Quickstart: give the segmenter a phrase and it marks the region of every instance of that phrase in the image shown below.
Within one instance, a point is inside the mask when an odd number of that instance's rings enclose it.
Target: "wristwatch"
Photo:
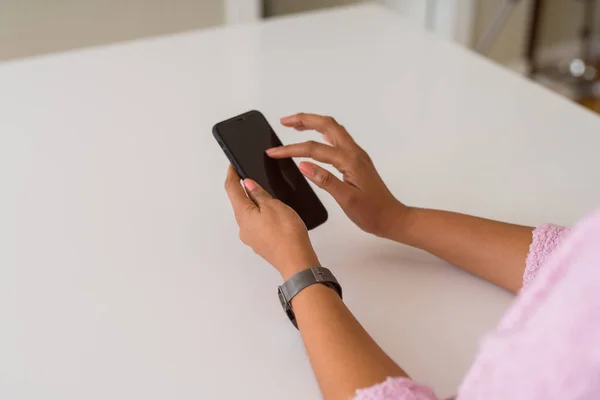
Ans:
[[[311,267],[297,273],[291,277],[278,288],[278,295],[283,309],[294,326],[298,329],[295,315],[290,303],[293,298],[301,291],[310,285],[318,283],[323,284],[332,288],[342,297],[342,289],[336,278],[334,276],[329,269],[322,267]]]

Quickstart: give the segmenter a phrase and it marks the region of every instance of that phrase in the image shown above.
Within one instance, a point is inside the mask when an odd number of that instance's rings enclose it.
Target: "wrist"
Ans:
[[[384,217],[387,222],[384,226],[384,228],[378,236],[401,243],[405,243],[409,229],[411,216],[415,209],[405,205],[400,202],[398,202],[389,209]]]
[[[290,252],[286,258],[279,262],[275,266],[280,273],[283,279],[286,280],[298,272],[316,266],[320,266],[320,263],[312,247],[309,249],[304,249],[294,252]]]

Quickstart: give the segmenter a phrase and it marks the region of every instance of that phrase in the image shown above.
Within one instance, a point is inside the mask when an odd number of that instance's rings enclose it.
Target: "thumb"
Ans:
[[[340,204],[347,195],[353,189],[350,187],[335,176],[330,172],[323,168],[315,164],[308,162],[299,162],[299,168],[303,175],[305,176],[319,187],[329,193]]]
[[[272,199],[271,195],[253,180],[249,179],[245,179],[243,182],[249,197],[260,207],[268,200]]]

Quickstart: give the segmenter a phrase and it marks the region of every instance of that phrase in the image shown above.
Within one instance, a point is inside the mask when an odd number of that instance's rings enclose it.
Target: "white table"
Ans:
[[[222,186],[227,162],[210,133],[213,123],[249,109],[261,109],[274,124],[279,116],[302,110],[335,115],[370,153],[393,192],[408,204],[445,208],[528,224],[544,222],[572,223],[600,200],[600,118],[458,47],[429,35],[373,4],[318,14],[158,38],[3,64],[0,73],[0,399],[308,399],[320,396],[299,336],[283,314],[276,296],[277,273],[238,241],[237,230]],[[513,297],[420,251],[367,236],[354,227],[326,194],[319,193],[330,213],[330,221],[310,234],[323,264],[333,269],[344,286],[348,306],[392,357],[416,379],[432,384],[441,396],[451,395],[470,364],[480,336],[493,327]],[[315,137],[277,128],[284,143]]]

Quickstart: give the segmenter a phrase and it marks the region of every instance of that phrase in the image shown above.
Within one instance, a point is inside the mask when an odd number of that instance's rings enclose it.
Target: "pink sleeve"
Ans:
[[[526,261],[526,266],[523,277],[523,287],[529,285],[535,278],[539,270],[546,262],[549,257],[554,251],[562,243],[569,232],[569,229],[561,226],[550,224],[544,224],[534,229],[532,236],[532,241]]]
[[[533,282],[541,267],[545,265],[550,256],[563,242],[570,230],[567,228],[550,224],[544,224],[533,230],[532,241],[526,261],[526,266],[523,277],[523,288]],[[389,378],[385,381],[369,388],[357,390],[356,394],[353,400],[437,400],[437,398],[432,390],[426,386],[420,385],[408,378]],[[466,394],[468,388],[478,386],[468,382],[465,386],[463,382],[463,394]],[[478,367],[485,363],[478,362],[473,370],[478,371]],[[480,376],[484,374],[471,372],[471,375]],[[490,368],[495,362],[489,362]],[[467,395],[460,398],[472,398]]]
[[[527,267],[543,265],[535,278],[519,295],[505,314],[495,331],[486,335],[480,344],[479,351],[470,370],[460,386],[457,400],[550,400],[567,399],[590,400],[600,399],[600,309],[600,232],[600,210],[587,217],[566,235],[562,244],[556,249],[556,242],[562,242],[561,228],[542,226],[535,235]]]
[[[408,378],[399,377],[387,378],[387,380],[371,387],[357,390],[353,400],[438,400],[434,393],[430,388],[419,384]]]

